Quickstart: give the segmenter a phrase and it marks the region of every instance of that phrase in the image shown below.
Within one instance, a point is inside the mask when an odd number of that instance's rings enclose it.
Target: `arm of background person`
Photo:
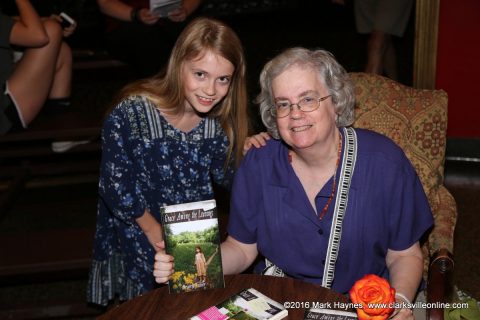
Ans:
[[[182,7],[185,11],[187,16],[188,16],[198,9],[198,8],[202,2],[202,0],[183,0],[182,3]]]
[[[63,33],[63,36],[66,38],[71,36],[75,31],[77,27],[77,23],[75,20],[73,23],[62,29]],[[60,24],[62,23],[63,18],[56,14],[52,14],[50,17],[41,19],[52,19],[56,21]]]
[[[116,0],[96,0],[100,8],[101,12],[108,16],[119,20],[128,22],[132,22],[132,12],[137,9],[120,1]],[[151,14],[149,8],[139,8],[136,17],[143,24],[151,25],[157,22],[159,18]]]
[[[180,8],[173,11],[169,13],[169,19],[175,22],[179,22],[183,21],[196,10],[200,5],[202,1],[203,0],[183,0]]]
[[[131,21],[131,12],[133,9],[131,6],[117,0],[97,0],[101,12],[108,16],[119,20],[126,21]]]
[[[46,45],[49,40],[47,33],[43,26],[42,20],[32,5],[29,0],[15,0],[19,14],[14,23],[12,29],[10,36],[10,43],[16,45],[26,47],[40,47]]]

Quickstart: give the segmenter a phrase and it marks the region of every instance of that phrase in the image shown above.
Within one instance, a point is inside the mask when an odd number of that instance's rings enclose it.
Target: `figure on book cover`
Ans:
[[[207,263],[204,255],[200,247],[201,246],[196,246],[195,249],[195,263],[197,274],[198,277],[201,282],[205,282],[206,281],[207,269]]]
[[[185,251],[191,248],[191,244],[183,244],[177,245],[173,248],[172,253],[177,259],[177,265],[175,274],[173,274],[170,284],[170,292],[173,293],[185,292],[224,287],[223,274],[221,266],[221,258],[217,254],[219,244],[209,243],[204,243],[205,248],[211,253],[210,257],[207,260],[200,246],[195,246],[194,264],[187,264],[184,257],[187,256],[187,259],[191,259],[191,254],[186,255]]]
[[[356,281],[366,274],[375,274],[388,280],[391,286],[396,289],[398,302],[412,301],[422,282],[423,258],[420,242],[434,223],[428,200],[416,171],[401,148],[385,136],[369,130],[353,128],[355,99],[354,88],[347,72],[328,51],[302,48],[290,48],[276,56],[264,66],[260,78],[261,91],[256,101],[259,105],[262,119],[272,138],[263,147],[250,149],[237,170],[232,188],[227,239],[220,245],[224,274],[242,273],[261,256],[254,269],[257,273],[291,277],[328,287],[340,293],[347,293]],[[158,282],[165,282],[173,271],[175,259],[158,252],[155,257],[154,274]],[[394,320],[413,320],[413,314],[408,307],[395,310]]]
[[[102,155],[99,186],[99,197],[93,257],[87,293],[89,302],[104,305],[117,297],[120,301],[130,299],[154,288],[155,282],[152,274],[153,258],[156,251],[161,249],[157,245],[163,242],[160,212],[163,206],[213,199],[213,183],[230,189],[235,167],[242,156],[243,144],[248,133],[247,96],[245,81],[245,58],[240,40],[231,28],[216,19],[198,18],[191,22],[184,30],[176,42],[165,71],[153,77],[136,81],[123,89],[104,123],[102,139]],[[193,245],[188,251],[188,263],[194,273],[195,268],[192,264]],[[207,253],[207,248],[202,245],[202,249]]]
[[[220,245],[220,233],[215,199],[203,201],[171,205],[161,208],[162,226],[164,233],[165,252],[175,257],[176,270],[169,282],[169,293],[189,292],[193,291],[224,287],[224,281],[221,258],[218,249]]]

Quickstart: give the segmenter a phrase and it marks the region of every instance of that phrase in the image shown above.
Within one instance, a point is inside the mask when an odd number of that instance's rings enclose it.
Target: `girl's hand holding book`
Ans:
[[[153,274],[157,283],[164,283],[168,282],[169,278],[173,274],[174,262],[174,257],[165,253],[165,243],[166,242],[162,241],[155,244],[157,252],[154,258],[155,262],[154,263],[154,269]]]

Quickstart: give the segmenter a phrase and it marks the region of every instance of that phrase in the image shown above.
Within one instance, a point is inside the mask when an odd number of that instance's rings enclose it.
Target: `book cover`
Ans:
[[[168,283],[170,293],[186,292],[225,287],[221,259],[219,226],[215,200],[199,201],[162,207],[161,212],[165,242],[166,252],[174,257],[175,271]]]
[[[180,8],[181,4],[181,0],[150,0],[150,11],[155,15],[161,17],[167,17],[169,13],[176,9]]]
[[[331,309],[322,309],[310,308],[305,311],[304,320],[357,320],[357,314],[353,312],[342,311]]]
[[[255,289],[249,288],[242,291],[232,296],[228,299],[220,303],[205,310],[191,318],[191,320],[223,320],[227,319],[244,320],[255,320],[259,319],[270,320],[276,320],[285,318],[288,314],[288,310],[280,303],[266,296]]]

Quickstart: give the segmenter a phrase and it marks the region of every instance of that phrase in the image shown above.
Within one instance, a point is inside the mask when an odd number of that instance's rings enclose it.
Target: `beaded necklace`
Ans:
[[[340,162],[340,158],[342,149],[342,138],[340,134],[339,142],[338,144],[337,159],[335,169],[333,177],[333,180],[331,192],[326,204],[323,208],[320,215],[319,216],[319,220],[322,220],[326,214],[331,203],[336,190],[336,173]]]
[[[335,169],[333,177],[333,180],[331,192],[328,199],[319,216],[319,220],[322,220],[326,214],[335,194],[336,190],[336,172],[337,172],[340,161],[341,154],[342,148],[342,137],[340,134],[339,140],[337,153],[337,157]],[[288,157],[291,164],[292,162],[293,158],[291,154],[289,152]]]

